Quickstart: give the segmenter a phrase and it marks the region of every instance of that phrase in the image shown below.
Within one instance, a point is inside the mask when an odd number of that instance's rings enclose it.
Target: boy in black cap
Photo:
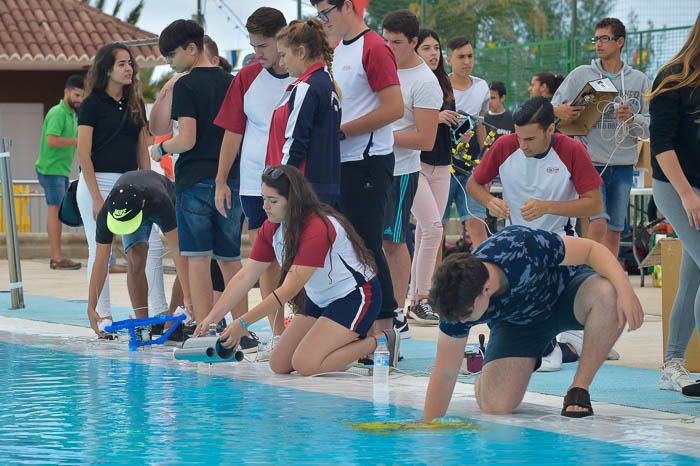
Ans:
[[[128,263],[127,283],[131,302],[136,318],[148,318],[148,289],[145,271],[149,235],[154,224],[158,225],[168,241],[183,290],[185,306],[191,306],[186,258],[179,256],[179,250],[175,206],[175,186],[168,178],[150,170],[125,172],[117,181],[96,218],[96,256],[89,283],[88,315],[92,328],[101,337],[104,327],[110,323],[111,317],[100,317],[96,310],[96,305],[106,278],[112,241],[115,234],[122,236],[122,240]]]

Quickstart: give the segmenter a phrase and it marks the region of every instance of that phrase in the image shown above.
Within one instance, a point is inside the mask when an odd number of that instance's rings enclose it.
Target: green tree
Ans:
[[[543,2],[548,0],[372,0],[368,6],[369,26],[380,31],[382,18],[390,12],[399,9],[408,9],[420,17],[425,12],[425,18],[421,18],[421,23],[437,31],[444,40],[457,35],[466,35],[478,47],[510,44],[521,41],[524,34],[528,34],[530,29],[537,35],[541,35],[547,18],[537,7],[539,1]]]
[[[373,29],[381,33],[381,24],[384,17],[390,12],[402,9],[410,9],[412,12],[415,8],[416,0],[370,0],[367,10],[367,24]]]
[[[605,0],[577,0],[577,22],[575,32],[576,36],[584,36],[588,35],[593,36],[594,28],[595,24],[601,19],[609,16],[615,3]],[[564,17],[569,19],[567,31],[571,30],[570,22],[572,17],[571,10],[571,3],[567,0],[565,3],[566,8]]]
[[[141,86],[142,95],[146,103],[153,103],[155,100],[158,94],[167,81],[174,75],[174,71],[171,70],[161,75],[157,80],[153,80],[153,76],[155,68],[153,66],[148,68],[141,68],[139,71],[139,78]]]

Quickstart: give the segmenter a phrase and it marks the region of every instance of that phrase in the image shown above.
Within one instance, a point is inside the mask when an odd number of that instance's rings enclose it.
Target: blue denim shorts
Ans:
[[[232,206],[227,212],[228,216],[224,217],[215,209],[215,179],[206,179],[198,182],[176,195],[176,208],[180,255],[191,257],[211,257],[218,260],[229,261],[240,260],[241,233],[243,218],[239,196],[231,196]],[[229,180],[229,186],[233,192],[235,188],[233,181]]]
[[[148,243],[152,230],[154,224],[158,222],[158,219],[154,218],[149,218],[149,220],[143,221],[137,230],[130,234],[122,236],[122,241],[125,254],[135,245],[139,243]]]
[[[241,207],[244,214],[248,221],[248,230],[255,230],[259,229],[267,218],[267,215],[263,209],[263,200],[262,196],[255,196],[241,195],[240,198]]]
[[[69,186],[69,181],[68,177],[57,175],[46,175],[36,172],[37,174],[38,180],[44,191],[47,204],[51,206],[58,206],[60,205]]]
[[[599,219],[604,219],[607,221],[609,230],[619,232],[623,231],[626,223],[632,185],[633,183],[633,166],[608,166],[605,171],[601,176],[604,182],[601,188],[603,207],[601,214],[590,218],[591,221]],[[602,166],[595,166],[596,170],[600,173],[604,167]]]
[[[487,208],[481,204],[472,197],[466,189],[468,176],[459,174],[452,174],[450,181],[450,185],[449,194],[445,211],[443,216],[442,223],[447,224],[450,219],[452,204],[455,203],[458,216],[460,222],[470,218],[478,218],[483,220],[487,218]]]

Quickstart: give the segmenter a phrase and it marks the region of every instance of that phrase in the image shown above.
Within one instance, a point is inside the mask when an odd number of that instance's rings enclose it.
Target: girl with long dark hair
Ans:
[[[96,226],[95,217],[102,207],[105,199],[120,176],[129,171],[140,169],[150,169],[150,162],[147,150],[147,128],[144,105],[139,91],[138,70],[133,55],[126,45],[116,42],[105,45],[98,50],[85,82],[85,98],[80,109],[78,121],[78,151],[81,171],[77,191],[77,200],[88,242],[89,254],[87,273],[90,278],[95,259],[96,245]],[[152,233],[149,242],[146,277],[149,283],[149,299],[156,312],[167,310],[162,273],[162,243],[157,233]],[[96,309],[89,313],[90,317],[98,315],[100,319],[107,319],[111,313],[108,279],[101,293]],[[143,278],[129,273],[129,289],[144,282]],[[141,314],[144,310],[134,310]]]
[[[437,78],[443,93],[443,103],[439,116],[435,144],[432,150],[421,152],[421,168],[419,176],[418,188],[411,211],[417,220],[415,234],[415,245],[411,271],[409,294],[410,301],[409,314],[415,321],[424,324],[437,324],[438,320],[437,316],[432,310],[427,300],[438,253],[443,235],[442,216],[446,207],[450,186],[451,142],[451,127],[459,122],[459,115],[455,111],[455,102],[451,84],[444,67],[441,43],[437,33],[429,29],[420,29],[416,51],[431,69]],[[404,328],[402,336],[406,337],[407,325],[399,318],[396,326]]]
[[[276,289],[259,304],[228,326],[220,337],[224,347],[235,347],[250,325],[267,316],[284,310],[284,303],[290,301],[297,314],[272,351],[270,366],[275,373],[285,374],[296,371],[305,376],[340,370],[357,359],[373,352],[377,344],[376,337],[366,335],[380,311],[382,290],[376,276],[374,259],[348,221],[330,207],[320,202],[312,187],[297,168],[287,165],[267,167],[262,176],[263,207],[268,217],[259,231],[248,259],[239,273],[234,276],[220,299],[196,331],[197,336],[205,333],[211,324],[219,321],[233,305],[245,297],[268,266],[275,260],[281,265],[281,277]],[[378,335],[386,335],[390,352],[390,364],[395,365],[398,358],[399,337],[392,328]]]

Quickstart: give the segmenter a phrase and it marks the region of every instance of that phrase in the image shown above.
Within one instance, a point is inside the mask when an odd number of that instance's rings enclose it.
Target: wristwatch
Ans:
[[[345,140],[347,136],[346,135],[341,129],[339,132],[339,140],[341,141]]]
[[[158,154],[162,157],[167,153],[164,148],[162,144],[166,141],[162,141],[158,144],[157,149]]]

